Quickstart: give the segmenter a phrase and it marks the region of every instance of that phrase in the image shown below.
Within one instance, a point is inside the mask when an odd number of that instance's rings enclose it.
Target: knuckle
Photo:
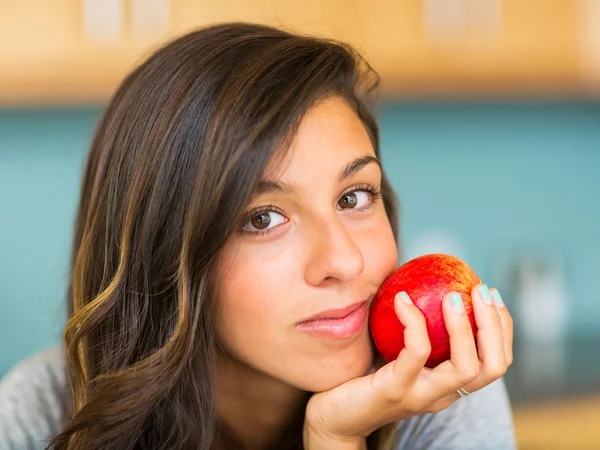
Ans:
[[[493,365],[486,370],[490,377],[494,379],[496,379],[500,378],[505,374],[507,369],[507,365],[498,363]]]
[[[512,330],[513,328],[513,320],[511,315],[507,313],[506,313],[505,317],[502,320],[504,329],[513,331]]]
[[[466,365],[460,369],[459,373],[460,373],[462,380],[464,383],[469,382],[476,378],[480,373],[480,369],[479,364],[469,364],[471,365]]]
[[[405,406],[404,409],[407,414],[408,412],[408,415],[413,416],[418,414],[421,412],[422,408],[417,405],[416,403],[412,402],[411,403]]]
[[[513,357],[512,352],[507,358],[507,368],[511,366],[513,362]]]
[[[455,402],[458,399],[453,397],[453,395],[447,395],[439,399],[433,403],[429,405],[426,409],[419,412],[420,413],[436,413],[441,411],[445,409]]]
[[[425,343],[425,342],[413,349],[413,353],[414,357],[418,360],[425,360],[430,356],[431,352],[431,345],[429,342]]]
[[[504,325],[500,316],[496,311],[493,311],[493,314],[491,314],[490,323],[491,321],[491,326],[496,329],[502,329]]]
[[[415,313],[415,321],[421,329],[426,330],[427,328],[426,320],[424,315],[418,309]]]
[[[469,323],[465,322],[456,327],[455,332],[458,336],[463,337],[467,337],[472,336],[473,332]]]
[[[446,406],[439,403],[436,403],[429,408],[428,407],[428,412],[432,413],[436,413],[441,411],[445,409]]]
[[[323,415],[322,411],[316,408],[307,408],[306,417],[306,422],[312,429],[317,430],[325,429],[326,420],[324,415]]]

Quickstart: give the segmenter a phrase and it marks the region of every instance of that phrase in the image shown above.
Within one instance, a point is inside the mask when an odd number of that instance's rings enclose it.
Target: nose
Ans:
[[[315,286],[337,281],[342,282],[350,281],[359,275],[364,269],[364,259],[361,251],[354,241],[350,232],[338,219],[320,221],[311,231],[311,238],[307,246],[309,255],[305,268],[305,278],[308,283]]]

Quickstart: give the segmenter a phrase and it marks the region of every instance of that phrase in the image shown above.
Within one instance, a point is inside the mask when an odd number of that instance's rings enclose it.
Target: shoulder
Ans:
[[[484,450],[511,450],[516,448],[512,413],[509,400],[503,379],[499,379],[486,387],[464,398],[458,400],[447,408],[439,412],[416,416],[398,423],[395,438],[394,450],[411,449]]]
[[[44,448],[44,441],[57,432],[65,415],[69,403],[65,365],[65,355],[62,347],[54,347],[47,350],[37,353],[14,366],[0,381],[0,442],[11,444],[8,448]]]

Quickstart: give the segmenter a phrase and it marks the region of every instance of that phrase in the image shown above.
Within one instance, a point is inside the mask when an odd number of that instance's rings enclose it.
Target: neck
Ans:
[[[295,388],[256,370],[239,361],[220,355],[217,367],[217,386],[216,407],[219,418],[233,433],[245,448],[255,450],[269,448],[276,444],[299,416],[303,414],[309,396],[307,392]]]

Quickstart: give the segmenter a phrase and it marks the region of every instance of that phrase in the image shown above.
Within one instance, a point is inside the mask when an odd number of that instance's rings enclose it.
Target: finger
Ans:
[[[513,361],[513,320],[503,301],[502,297],[497,289],[491,289],[492,296],[496,309],[501,321],[503,333],[505,355],[507,366],[511,365]]]
[[[503,333],[502,323],[496,307],[493,304],[492,294],[486,284],[481,284],[474,287],[471,294],[475,319],[477,326],[477,346],[480,359],[482,363],[482,381],[486,384],[502,376],[506,372],[507,366]]]
[[[452,292],[445,296],[443,303],[443,312],[445,324],[449,335],[450,343],[450,360],[439,365],[433,372],[449,374],[449,384],[448,389],[453,390],[463,386],[478,375],[480,364],[474,337],[474,333],[465,310],[463,299],[460,293]]]
[[[404,327],[404,347],[400,352],[396,360],[390,362],[374,373],[364,377],[355,378],[328,392],[330,403],[335,405],[335,410],[344,410],[344,423],[349,424],[346,428],[351,428],[367,434],[372,430],[392,421],[398,414],[398,408],[402,409],[402,403],[406,398],[406,394],[423,368],[431,349],[423,314],[413,303],[405,292],[400,292],[395,296],[394,303],[395,312]]]
[[[438,399],[426,408],[420,412],[420,414],[431,413],[435,413],[441,411],[445,409],[460,398],[456,392],[455,392]]]
[[[498,315],[501,322],[503,344],[506,366],[507,368],[512,362],[513,320],[504,304],[500,295],[497,289],[490,289],[490,294]],[[491,308],[482,295],[479,289],[482,286],[476,286],[472,293],[474,313],[478,327],[478,349],[481,357],[483,345],[479,342],[481,327],[480,322],[486,319],[479,319],[487,313],[489,313]],[[480,375],[472,382],[463,386],[468,392],[472,393],[484,387],[497,378],[492,374],[485,373]],[[437,409],[436,405],[446,405],[460,398],[458,393],[455,391],[441,399],[432,406],[432,412]],[[482,376],[483,374],[485,379],[481,380]],[[484,365],[483,371],[487,370]],[[492,321],[496,320],[493,317]]]
[[[458,392],[458,390],[455,390],[451,393],[446,395],[435,402],[431,405],[427,412],[436,412],[446,407],[445,405],[449,405],[462,398],[462,397]],[[469,395],[479,389],[472,388],[470,384],[468,384],[462,388],[467,391]]]
[[[412,384],[424,366],[431,352],[431,345],[427,331],[425,319],[422,313],[412,302],[409,296],[406,292],[401,292],[396,295],[394,304],[396,313],[401,323],[405,326],[404,335],[404,347],[400,352],[397,358],[393,363],[393,369],[394,385],[403,387],[401,388],[406,390],[406,386]]]

